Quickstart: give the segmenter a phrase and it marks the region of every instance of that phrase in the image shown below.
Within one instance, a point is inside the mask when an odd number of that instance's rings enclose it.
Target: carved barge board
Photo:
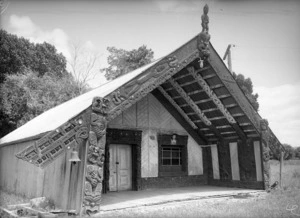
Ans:
[[[108,108],[110,112],[107,117],[108,121],[112,120],[122,112],[141,99],[160,85],[169,79],[178,72],[184,68],[190,63],[194,60],[199,57],[199,52],[197,49],[197,38],[195,37],[183,46],[148,69],[142,74],[107,96],[110,101]]]
[[[35,142],[34,145],[29,146],[24,150],[15,155],[16,157],[29,162],[39,167],[43,168],[52,163],[57,158],[68,150],[83,143],[87,139],[89,130],[88,126],[89,120],[88,113],[89,115],[89,108],[74,118],[70,120],[55,130],[50,132],[40,139]]]

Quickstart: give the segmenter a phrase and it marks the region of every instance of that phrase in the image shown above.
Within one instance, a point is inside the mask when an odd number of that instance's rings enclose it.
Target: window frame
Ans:
[[[187,135],[169,134],[161,134],[159,135],[158,136],[158,159],[159,167],[158,175],[159,177],[172,176],[182,176],[187,175],[188,169],[188,160],[187,145],[188,137]],[[162,162],[162,149],[165,148],[175,148],[173,149],[179,148],[181,151],[181,165],[163,165]],[[174,137],[176,138],[175,142],[171,140],[175,138]]]

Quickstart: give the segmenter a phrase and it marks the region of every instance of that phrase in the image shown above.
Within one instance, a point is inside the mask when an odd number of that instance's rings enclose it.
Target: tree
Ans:
[[[253,92],[253,84],[250,78],[245,78],[244,75],[240,74],[235,74],[233,71],[233,76],[236,81],[244,93],[245,95],[248,99],[256,111],[258,111],[259,107],[258,98],[258,94],[256,93],[255,95]]]
[[[100,63],[99,60],[100,55],[97,53],[90,52],[82,45],[78,43],[76,44],[72,43],[72,56],[70,60],[69,62],[68,60],[68,65],[70,69],[76,83],[79,88],[80,93],[83,93],[88,87],[87,83],[92,79],[94,79],[97,73],[99,68],[98,67]]]
[[[291,145],[287,144],[282,144],[285,149],[284,155],[283,159],[286,160],[293,159],[294,157],[294,149]],[[275,149],[277,150],[273,151],[271,149],[270,154],[271,159],[280,160],[281,152],[281,150],[277,148]]]
[[[66,68],[66,59],[61,53],[57,53],[56,48],[52,45],[45,42],[41,44],[35,44],[30,42],[26,39],[22,37],[18,37],[15,35],[7,33],[6,31],[1,29],[0,32],[0,83],[2,83],[6,75],[16,74],[20,72],[24,72],[25,69],[30,69],[38,73],[39,76],[43,76],[45,73],[50,72],[60,77],[67,73]]]
[[[24,72],[7,76],[4,82],[0,86],[0,91],[2,94],[0,105],[0,110],[3,117],[0,122],[1,132],[1,136],[6,134],[47,110],[56,106],[66,101],[79,95],[79,88],[71,75],[69,74],[59,78],[50,73],[47,73],[42,77],[37,73],[30,70],[25,70]]]
[[[154,54],[152,50],[148,48],[144,45],[136,49],[134,49],[130,51],[127,51],[123,49],[118,49],[114,47],[108,47],[107,49],[110,53],[107,60],[108,60],[109,67],[101,69],[100,72],[105,72],[105,76],[107,80],[112,80],[120,76],[132,71],[149,63],[153,60],[153,54]]]
[[[300,147],[298,147],[294,149],[294,154],[295,158],[296,158],[300,159]]]

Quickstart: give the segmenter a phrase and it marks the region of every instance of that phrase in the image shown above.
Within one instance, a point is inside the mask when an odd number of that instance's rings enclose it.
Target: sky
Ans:
[[[129,50],[145,45],[153,50],[155,60],[171,52],[196,35],[201,31],[201,18],[203,7],[207,2],[210,8],[208,14],[210,18],[209,29],[212,44],[222,58],[229,43],[234,45],[232,52],[232,63],[233,71],[251,78],[254,86],[254,92],[260,94],[258,99],[260,106],[259,113],[264,118],[268,119],[270,126],[280,141],[295,146],[300,146],[298,139],[300,132],[300,11],[300,1],[296,0],[259,0],[249,1],[219,0],[185,0],[154,0],[150,1],[118,0],[103,1],[49,0],[6,0],[7,9],[1,15],[1,27],[9,32],[29,39],[33,42],[48,42],[52,44],[70,60],[72,53],[72,44],[81,44],[90,53],[95,53],[99,55],[96,69],[97,75],[90,83],[93,88],[106,82],[104,76],[98,69],[107,66],[107,47],[112,46]]]

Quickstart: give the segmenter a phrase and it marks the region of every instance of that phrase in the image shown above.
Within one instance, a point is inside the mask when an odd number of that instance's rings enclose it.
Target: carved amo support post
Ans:
[[[269,139],[269,131],[268,122],[266,119],[262,119],[260,123],[262,140],[262,150],[263,170],[264,186],[265,190],[269,191],[270,168],[270,164],[269,162],[270,158]]]
[[[107,111],[108,109],[107,104],[109,103],[107,99],[99,97],[95,97],[92,103],[92,107],[90,129],[88,141],[88,148],[86,164],[84,189],[83,200],[83,213],[89,215],[99,212],[101,199],[102,188],[103,174],[103,170],[105,155],[106,132],[107,124]]]

